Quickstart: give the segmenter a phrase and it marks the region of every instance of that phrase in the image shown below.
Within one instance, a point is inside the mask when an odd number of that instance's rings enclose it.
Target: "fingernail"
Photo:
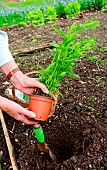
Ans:
[[[32,115],[35,119],[36,115],[34,112],[33,113],[32,111]]]
[[[44,91],[44,92],[48,94],[49,93],[48,89]]]
[[[32,126],[35,128],[40,128],[40,124],[38,123],[36,123]]]

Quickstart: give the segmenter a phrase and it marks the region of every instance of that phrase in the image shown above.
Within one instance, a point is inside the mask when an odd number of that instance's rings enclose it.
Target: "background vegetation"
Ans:
[[[63,15],[64,16],[67,18],[73,17],[80,13],[80,11],[89,9],[90,10],[95,9],[99,10],[98,9],[106,10],[107,8],[107,1],[105,0],[80,0],[73,2],[69,0],[64,1],[58,0],[57,1],[53,0],[49,1],[49,0],[42,1],[42,0],[33,1],[35,0],[29,0],[18,2],[9,1],[5,0],[2,0],[0,3],[0,27],[4,27],[13,25],[18,24],[22,24],[26,27],[28,23],[31,23],[38,26],[45,24],[47,22],[52,22],[56,20],[57,20],[57,18]]]

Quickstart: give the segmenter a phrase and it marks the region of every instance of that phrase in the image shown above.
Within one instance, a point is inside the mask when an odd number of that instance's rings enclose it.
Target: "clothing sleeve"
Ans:
[[[14,60],[8,46],[9,46],[8,43],[8,36],[6,32],[0,30],[0,66],[1,66],[13,60]]]

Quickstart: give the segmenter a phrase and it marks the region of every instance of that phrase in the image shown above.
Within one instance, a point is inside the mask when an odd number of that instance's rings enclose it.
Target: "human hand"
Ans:
[[[10,100],[9,100],[6,98],[0,96],[0,102],[1,100],[0,105],[0,109],[7,113],[12,117],[17,120],[25,123],[26,124],[32,125],[35,124],[35,121],[32,119],[36,117],[36,114],[35,113],[24,108],[18,104]]]
[[[48,93],[48,90],[45,85],[44,85],[38,81],[34,78],[31,78],[25,75],[20,71],[17,71],[17,72],[13,74],[10,80],[13,85],[19,90],[27,94],[32,94],[37,86],[39,88],[45,93]]]

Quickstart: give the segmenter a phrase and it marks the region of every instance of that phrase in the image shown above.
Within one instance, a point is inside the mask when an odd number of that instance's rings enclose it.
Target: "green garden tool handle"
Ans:
[[[35,136],[36,137],[38,142],[40,143],[44,143],[45,142],[44,133],[42,127],[38,128],[33,128]]]

